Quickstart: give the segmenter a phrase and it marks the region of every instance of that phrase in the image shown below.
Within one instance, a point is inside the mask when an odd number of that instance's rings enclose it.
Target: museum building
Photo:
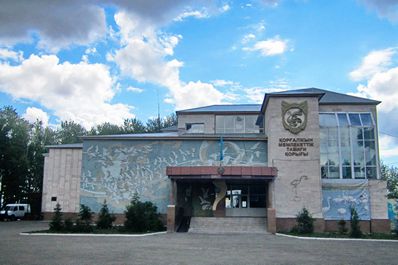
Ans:
[[[83,144],[49,146],[49,152],[45,156],[42,208],[45,217],[49,218],[58,202],[66,214],[77,214],[80,203],[88,206],[97,213],[105,199],[114,214],[122,214],[136,192],[142,200],[153,202],[163,216],[169,232],[180,231],[203,232],[215,230],[224,231],[239,229],[249,232],[264,232],[289,231],[295,224],[295,217],[305,206],[315,219],[315,231],[336,231],[339,219],[350,220],[350,208],[355,208],[360,217],[362,230],[366,232],[385,232],[390,230],[390,223],[387,216],[386,182],[380,179],[377,120],[377,101],[315,88],[309,88],[266,94],[262,104],[224,105],[215,105],[177,111],[178,126],[155,133],[83,137]]]

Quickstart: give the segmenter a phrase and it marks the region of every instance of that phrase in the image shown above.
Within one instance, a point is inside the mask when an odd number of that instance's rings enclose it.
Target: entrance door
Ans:
[[[266,216],[266,191],[267,185],[264,181],[259,183],[227,183],[227,192],[225,200],[226,216],[245,216],[262,217]]]

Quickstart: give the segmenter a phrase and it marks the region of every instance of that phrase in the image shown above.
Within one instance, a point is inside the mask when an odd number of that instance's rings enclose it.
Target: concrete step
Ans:
[[[201,233],[214,234],[237,233],[267,233],[266,226],[266,218],[256,217],[192,217],[191,219],[190,226],[188,232],[191,233]]]

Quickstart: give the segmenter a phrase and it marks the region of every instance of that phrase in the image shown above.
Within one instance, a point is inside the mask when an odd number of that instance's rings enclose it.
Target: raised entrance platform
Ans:
[[[196,217],[192,217],[190,224],[189,233],[198,233],[215,234],[238,233],[257,233],[264,234],[268,233],[266,229],[267,221],[266,223],[266,218],[252,217]]]

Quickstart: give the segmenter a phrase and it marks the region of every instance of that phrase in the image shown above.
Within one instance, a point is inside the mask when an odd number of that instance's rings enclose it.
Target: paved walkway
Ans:
[[[48,223],[20,221],[22,222],[0,222],[0,264],[246,264],[351,264],[398,264],[397,244],[388,242],[324,241],[303,240],[269,235],[212,235],[181,233],[173,234],[166,234],[144,237],[90,237],[22,236],[18,234],[22,232],[45,229]]]

